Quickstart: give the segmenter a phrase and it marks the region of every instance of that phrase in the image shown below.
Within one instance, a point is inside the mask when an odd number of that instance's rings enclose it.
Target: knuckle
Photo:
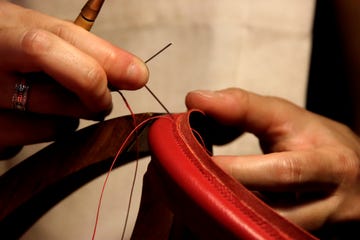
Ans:
[[[117,54],[113,51],[111,50],[110,50],[106,51],[106,52],[102,63],[105,69],[111,69],[111,66],[115,63],[117,62],[118,58]]]
[[[50,31],[54,34],[63,39],[69,39],[69,38],[74,35],[70,32],[69,27],[66,23],[58,23],[51,27]],[[69,41],[71,42],[70,39]]]
[[[21,47],[23,51],[27,54],[32,56],[36,56],[41,55],[47,53],[50,47],[51,40],[48,32],[45,31],[40,29],[30,29],[25,32],[21,40]]]
[[[86,80],[83,85],[83,89],[86,91],[96,93],[101,92],[105,89],[103,89],[106,84],[106,75],[102,68],[98,65],[94,65],[88,72],[86,78]]]
[[[337,157],[338,161],[337,168],[335,169],[337,177],[339,181],[340,182],[344,182],[348,179],[352,181],[353,179],[357,180],[360,176],[360,163],[358,154],[353,150],[349,148],[344,148],[338,152]]]
[[[301,166],[296,159],[292,158],[283,158],[277,166],[277,170],[276,171],[278,175],[278,181],[281,183],[300,183],[302,182],[303,170]]]
[[[94,67],[89,71],[88,72],[86,81],[84,81],[83,86],[82,92],[86,92],[87,99],[83,99],[92,103],[90,107],[93,111],[97,111],[101,110],[108,109],[110,102],[107,100],[109,99],[107,95],[108,94],[107,81],[106,75],[102,68],[98,65],[96,66],[98,67]]]

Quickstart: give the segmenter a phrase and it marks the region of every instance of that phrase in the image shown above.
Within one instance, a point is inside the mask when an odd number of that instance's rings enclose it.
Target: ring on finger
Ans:
[[[27,98],[28,96],[29,86],[25,78],[22,78],[15,84],[14,93],[12,97],[12,103],[13,109],[17,110],[24,111],[26,110]]]

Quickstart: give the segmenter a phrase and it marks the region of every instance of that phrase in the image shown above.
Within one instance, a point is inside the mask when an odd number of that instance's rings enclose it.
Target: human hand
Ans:
[[[327,224],[351,221],[360,219],[360,209],[359,205],[360,197],[360,147],[359,138],[346,126],[310,112],[280,98],[262,96],[242,90],[233,88],[215,92],[205,91],[195,91],[188,94],[186,98],[187,107],[200,109],[223,125],[230,126],[239,131],[251,132],[256,135],[265,154],[253,156],[214,156],[214,160],[222,169],[255,192],[259,192],[264,199],[282,215],[308,230],[318,229]],[[292,198],[287,197],[285,202],[284,196],[292,196]]]
[[[64,132],[65,129],[72,130],[77,126],[77,118],[96,119],[101,118],[110,112],[112,105],[111,95],[107,85],[117,89],[137,89],[143,86],[148,80],[148,71],[145,65],[141,60],[129,53],[112,45],[70,22],[60,20],[32,10],[22,8],[6,1],[0,1],[0,57],[0,153],[2,148],[33,143],[54,138],[56,134]],[[26,84],[30,86],[27,93],[26,112],[13,111],[15,85],[24,79],[27,79]],[[41,72],[44,74],[34,74],[34,72]]]

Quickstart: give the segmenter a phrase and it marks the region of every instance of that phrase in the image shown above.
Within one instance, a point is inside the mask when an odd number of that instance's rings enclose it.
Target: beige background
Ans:
[[[240,87],[263,94],[279,96],[290,100],[300,105],[304,105],[304,100],[311,45],[311,30],[315,0],[171,0],[156,0],[152,1],[140,0],[127,1],[123,0],[107,0],[92,31],[116,45],[133,52],[144,60],[171,41],[174,45],[148,64],[151,76],[148,86],[153,90],[172,112],[185,112],[184,97],[188,91],[196,89],[219,89],[229,87]],[[25,235],[22,239],[89,239],[92,232],[97,203],[103,179],[100,177],[77,191],[50,211]],[[97,239],[120,239],[134,167],[130,165],[113,171],[106,190],[98,231]],[[85,1],[61,0],[44,1],[40,0],[13,1],[23,6],[35,9],[56,17],[72,20],[76,17]],[[140,90],[135,92],[124,92],[135,112],[163,111],[145,90]],[[252,135],[246,135],[234,143],[222,148],[216,148],[215,153],[236,154],[254,154],[259,152],[257,141]],[[17,157],[1,166],[3,170],[44,146],[43,144],[26,147]],[[109,118],[129,114],[119,97],[114,95],[115,108]],[[141,177],[146,168],[147,160],[141,160],[141,166],[135,190],[137,200],[141,189]],[[133,222],[136,216],[138,203],[135,199],[131,209],[131,218],[126,239],[130,236]],[[93,123],[84,121],[81,126],[85,126]]]

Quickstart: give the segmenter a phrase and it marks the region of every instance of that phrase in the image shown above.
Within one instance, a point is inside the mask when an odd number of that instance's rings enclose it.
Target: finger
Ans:
[[[53,140],[68,133],[73,131],[77,128],[78,124],[78,120],[71,118],[58,117],[35,114],[26,113],[22,112],[4,111],[0,111],[0,126],[2,126],[2,129],[0,133],[0,144],[1,148],[8,147],[19,146],[42,142]]]
[[[262,137],[271,136],[273,140],[277,140],[274,137],[282,136],[284,132],[286,132],[292,127],[288,124],[293,122],[298,123],[307,113],[306,111],[286,101],[273,97],[262,96],[239,89],[233,88],[215,92],[205,91],[198,91],[190,92],[186,98],[186,104],[188,108],[197,108],[202,110],[207,114],[213,117],[223,124],[227,125],[236,126],[245,131],[248,131]],[[302,118],[298,117],[302,114]]]
[[[141,88],[147,83],[149,76],[149,71],[146,65],[141,59],[122,49],[114,46],[108,42],[90,33],[83,30],[78,27],[71,24],[69,27],[60,26],[50,27],[50,31],[61,37],[97,60],[104,69],[108,77],[109,82],[111,86],[117,89],[122,89],[133,90]]]
[[[218,165],[226,172],[234,177],[249,189],[259,194],[259,197],[272,207],[280,214],[296,224],[308,230],[314,230],[323,225],[328,218],[330,214],[336,210],[341,200],[332,194],[341,180],[336,167],[326,163],[322,157],[328,158],[325,149],[323,154],[319,154],[319,161],[313,161],[313,153],[286,153],[276,153],[259,156],[244,156],[240,157],[226,156],[221,156],[213,157],[214,161]]]
[[[339,196],[331,194],[341,180],[338,174],[339,169],[327,161],[330,157],[325,148],[324,151],[318,154],[318,161],[313,161],[314,157],[313,153],[291,152],[276,153],[259,156],[244,156],[240,157],[228,156],[221,156],[213,157],[215,163],[221,167],[224,171],[233,176],[248,188],[256,192],[260,192],[260,197],[280,214],[294,223],[308,230],[315,230],[322,226],[329,217],[338,207],[341,201]],[[262,195],[263,190],[267,193],[272,192],[272,195]]]
[[[15,19],[20,19],[22,21],[20,22],[7,23],[9,28],[13,28],[25,23],[27,27],[37,29],[41,28],[51,32],[68,42],[72,45],[96,59],[105,70],[112,86],[122,89],[137,89],[143,86],[148,80],[148,70],[144,62],[137,57],[124,50],[114,46],[108,42],[69,22],[63,21],[53,17],[34,11],[9,4],[7,4],[11,11],[7,11],[12,13],[17,12],[20,17]],[[11,19],[14,19],[11,15],[7,17]]]
[[[347,171],[348,166],[339,166],[336,158],[329,153],[328,149],[317,149],[315,154],[313,151],[300,151],[273,153],[264,155],[244,156],[217,156],[213,157],[215,163],[221,167],[226,172],[235,178],[250,189],[258,191],[296,192],[329,191],[339,184],[343,179],[343,173]]]
[[[340,202],[340,199],[336,196],[332,196],[322,199],[318,199],[317,201],[313,201],[305,203],[306,204],[301,204],[286,208],[282,208],[280,207],[275,209],[278,213],[292,222],[309,231],[317,230],[323,226],[329,220],[329,216],[333,214]]]
[[[9,110],[14,108],[14,98],[17,93],[15,86],[22,81],[21,80],[26,79],[25,83],[28,87],[25,105],[25,108],[27,112],[41,113],[47,115],[54,115],[97,120],[103,119],[109,112],[95,113],[91,111],[81,102],[77,96],[60,85],[53,80],[45,77],[45,75],[35,75],[35,77],[29,77],[26,75],[18,75],[0,74],[0,109],[7,109]]]
[[[99,111],[111,108],[111,96],[107,86],[107,80],[106,75],[102,68],[95,60],[68,43],[62,40],[55,35],[42,30],[9,29],[0,31],[0,45],[8,45],[7,53],[12,53],[10,61],[14,61],[14,67],[17,64],[35,68],[39,68],[39,70],[46,73],[50,76],[58,81],[62,85],[72,91],[93,111]],[[3,42],[7,37],[11,44]],[[3,60],[3,65],[7,66],[7,60]],[[21,69],[12,69],[15,71]]]

